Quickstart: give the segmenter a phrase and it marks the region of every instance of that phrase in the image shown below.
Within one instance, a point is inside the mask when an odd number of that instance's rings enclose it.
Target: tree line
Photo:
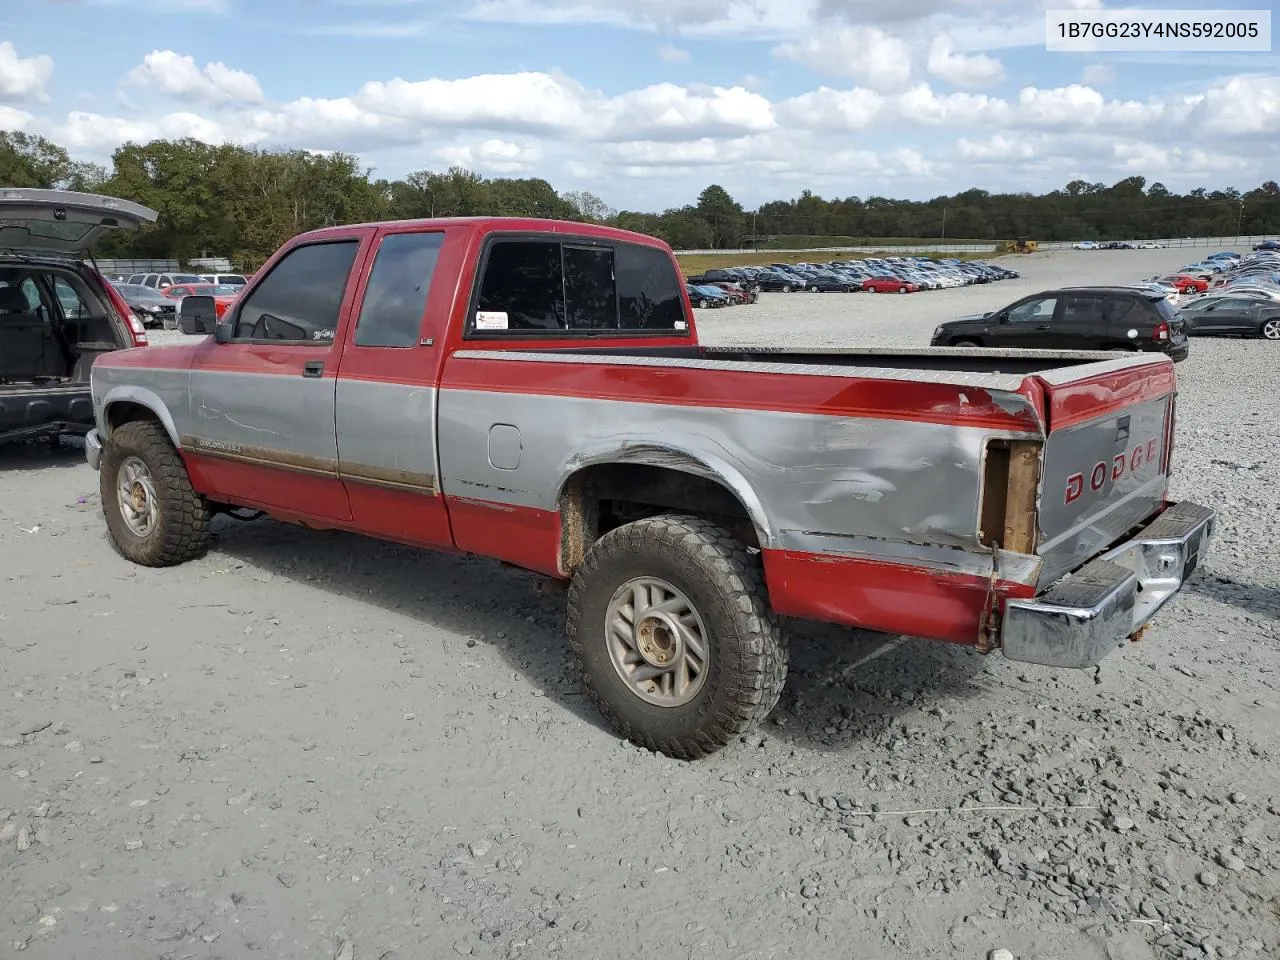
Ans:
[[[707,186],[692,205],[655,212],[615,210],[587,191],[561,193],[542,178],[487,178],[458,166],[442,171],[420,170],[395,181],[377,177],[353,155],[339,152],[271,151],[229,144],[213,145],[192,139],[128,143],[115,150],[109,167],[72,160],[65,149],[43,137],[0,130],[0,186],[57,188],[109,194],[144,204],[160,213],[154,228],[105,237],[98,255],[127,258],[229,257],[240,269],[255,269],[282,243],[299,232],[333,224],[438,216],[497,215],[546,217],[600,222],[659,236],[678,249],[731,249],[768,243],[782,237],[827,237],[857,240],[1005,240],[1024,236],[1041,241],[1280,234],[1280,186],[1271,180],[1244,194],[1233,188],[1176,193],[1136,175],[1110,185],[1077,180],[1049,193],[990,193],[979,188],[922,202],[876,196],[826,199],[807,190],[795,199],[772,201],[748,211],[720,185]]]

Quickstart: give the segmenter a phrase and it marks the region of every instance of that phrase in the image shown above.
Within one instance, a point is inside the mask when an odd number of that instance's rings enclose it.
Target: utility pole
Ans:
[[[1238,229],[1237,234],[1237,243],[1241,242],[1242,230],[1245,202],[1243,197],[1240,199],[1239,210]]]
[[[946,229],[946,224],[947,208],[944,206],[942,213],[941,245],[945,245]]]

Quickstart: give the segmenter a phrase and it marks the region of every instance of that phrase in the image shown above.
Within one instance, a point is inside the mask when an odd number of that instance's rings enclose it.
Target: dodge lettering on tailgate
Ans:
[[[679,758],[708,755],[753,728],[777,703],[787,672],[784,616],[955,642],[1025,662],[1089,668],[1145,626],[1199,564],[1214,525],[1212,510],[1168,498],[1175,387],[1173,363],[1162,354],[1036,351],[710,348],[700,344],[682,276],[669,247],[655,238],[602,226],[530,219],[470,218],[335,226],[296,237],[279,250],[221,317],[208,297],[183,299],[179,326],[194,337],[184,344],[111,353],[92,368],[95,428],[88,438],[87,458],[101,473],[102,505],[111,539],[126,558],[152,567],[179,564],[206,551],[214,516],[248,510],[279,520],[492,558],[567,585],[567,640],[588,694],[621,735]]]

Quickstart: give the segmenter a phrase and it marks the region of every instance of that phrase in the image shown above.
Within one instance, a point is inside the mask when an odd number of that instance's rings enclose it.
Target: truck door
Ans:
[[[335,425],[336,376],[343,328],[354,297],[353,266],[361,262],[362,244],[368,245],[373,229],[299,245],[285,252],[229,312],[233,338],[224,344],[208,340],[192,366],[190,384],[191,409],[180,440],[213,491],[234,502],[246,502],[319,519],[346,522],[351,520],[350,502],[339,478]]]
[[[419,545],[445,547],[452,544],[447,512],[439,490],[436,427],[439,371],[454,285],[432,279],[458,276],[457,255],[442,261],[445,232],[386,232],[379,237],[366,283],[361,291],[338,371],[336,403],[336,424],[339,471],[349,495],[354,525],[364,532]]]

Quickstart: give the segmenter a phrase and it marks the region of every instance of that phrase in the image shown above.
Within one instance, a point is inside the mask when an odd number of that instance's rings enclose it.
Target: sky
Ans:
[[[1269,53],[1067,53],[1046,51],[1044,9],[1102,9],[1102,0],[25,0],[0,5],[0,128],[39,133],[65,146],[76,158],[106,163],[120,142],[192,136],[207,141],[357,153],[379,178],[462,165],[488,176],[544,176],[558,191],[588,190],[618,209],[656,210],[692,203],[705,185],[720,183],[748,208],[810,190],[821,195],[921,199],[973,188],[1044,192],[1077,179],[1110,183],[1136,174],[1180,191],[1199,186],[1250,189],[1280,173],[1280,55]],[[1273,10],[1278,0],[1230,0],[1229,6]],[[1161,11],[1228,4],[1160,0]]]

